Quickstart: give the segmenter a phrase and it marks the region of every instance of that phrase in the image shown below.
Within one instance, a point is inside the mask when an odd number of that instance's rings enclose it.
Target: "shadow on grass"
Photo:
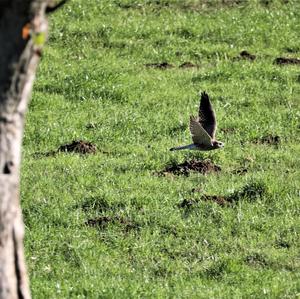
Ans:
[[[229,206],[234,204],[242,200],[245,200],[251,202],[258,200],[262,198],[268,194],[267,187],[263,182],[250,182],[243,187],[239,190],[237,190],[231,194],[227,195],[209,195],[203,194],[200,198],[184,199],[180,204],[179,202],[178,207],[186,210],[190,210],[198,207],[201,202],[206,201],[211,201],[221,206]]]
[[[131,219],[127,216],[121,216],[117,214],[121,211],[125,209],[126,204],[122,202],[110,202],[103,197],[92,197],[85,199],[82,203],[75,205],[75,209],[80,208],[86,213],[88,220],[85,221],[85,225],[96,228],[101,230],[105,230],[111,225],[116,225],[121,227],[122,231],[127,232],[132,230],[139,231],[142,225],[136,221]],[[113,214],[111,215],[105,215],[105,213]],[[88,215],[94,215],[98,215],[92,217]]]
[[[119,226],[126,232],[133,230],[137,231],[140,230],[141,226],[140,224],[126,217],[116,215],[114,216],[101,216],[94,218],[88,219],[85,223],[87,226],[94,227],[101,229],[103,229],[107,228],[109,224],[115,224]]]
[[[154,11],[158,11],[164,9],[169,9],[196,12],[202,12],[205,10],[212,9],[229,8],[239,6],[245,6],[246,1],[240,0],[231,0],[213,1],[209,0],[195,1],[186,1],[179,0],[175,1],[146,1],[143,4],[130,1],[116,1],[116,6],[122,9],[127,10],[142,10],[146,9]]]

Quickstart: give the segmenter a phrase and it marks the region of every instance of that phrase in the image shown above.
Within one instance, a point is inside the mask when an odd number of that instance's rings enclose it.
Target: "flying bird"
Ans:
[[[217,123],[215,113],[210,101],[208,94],[205,91],[201,93],[200,105],[199,108],[199,113],[198,117],[190,116],[190,130],[192,137],[193,143],[188,145],[175,147],[171,148],[170,151],[178,150],[189,149],[204,151],[208,151],[221,148],[224,146],[224,143],[216,140],[215,137],[217,127]]]

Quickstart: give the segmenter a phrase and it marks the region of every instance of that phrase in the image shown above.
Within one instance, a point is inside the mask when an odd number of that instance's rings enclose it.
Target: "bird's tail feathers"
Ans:
[[[196,145],[194,144],[189,144],[191,145],[180,146],[171,148],[170,151],[180,150],[189,149],[195,149],[196,147]]]

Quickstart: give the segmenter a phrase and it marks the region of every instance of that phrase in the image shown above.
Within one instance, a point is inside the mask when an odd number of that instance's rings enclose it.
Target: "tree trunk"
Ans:
[[[24,117],[29,100],[37,66],[40,58],[48,27],[45,12],[48,0],[0,0],[0,7],[0,299],[23,298],[30,298],[30,293],[24,258],[23,241],[24,229],[19,199],[19,182],[20,158],[24,121]]]

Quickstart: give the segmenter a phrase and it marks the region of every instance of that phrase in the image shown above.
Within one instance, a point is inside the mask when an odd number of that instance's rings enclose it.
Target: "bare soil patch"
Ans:
[[[274,64],[283,65],[300,65],[300,58],[291,58],[283,57],[279,57],[274,60]]]
[[[96,153],[97,149],[96,145],[92,144],[93,143],[86,141],[80,140],[76,141],[75,139],[72,143],[63,145],[58,148],[58,152],[73,152],[83,154],[92,154]]]
[[[161,63],[153,63],[145,64],[145,66],[150,68],[165,69],[173,68],[174,67],[173,65],[168,63],[169,62],[163,62]]]
[[[217,165],[216,165],[210,160],[209,159],[200,161],[200,160],[191,159],[180,164],[176,164],[168,166],[162,171],[158,174],[164,175],[168,174],[179,175],[189,176],[190,172],[196,172],[200,173],[204,175],[208,173],[221,171],[221,167]]]
[[[275,136],[271,135],[267,135],[260,138],[254,138],[252,142],[256,144],[260,144],[275,145],[279,145],[281,141],[280,136],[276,135]]]

